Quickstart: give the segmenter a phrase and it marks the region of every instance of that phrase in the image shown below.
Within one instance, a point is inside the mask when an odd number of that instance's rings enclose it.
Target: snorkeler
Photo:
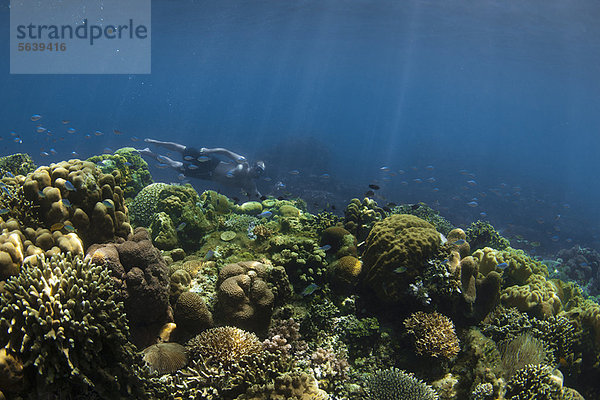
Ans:
[[[239,188],[246,192],[249,198],[258,198],[262,195],[258,191],[254,180],[264,172],[265,166],[261,160],[250,166],[245,157],[223,148],[204,148],[198,149],[172,142],[165,142],[147,138],[144,142],[156,145],[181,154],[184,161],[176,161],[166,156],[156,154],[148,148],[137,150],[143,155],[149,156],[161,163],[176,170],[186,176],[206,180],[210,180]],[[225,157],[222,160],[219,156]]]

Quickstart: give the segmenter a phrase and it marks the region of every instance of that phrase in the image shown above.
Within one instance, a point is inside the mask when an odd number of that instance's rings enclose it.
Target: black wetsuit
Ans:
[[[215,169],[220,162],[218,159],[211,155],[207,155],[202,153],[196,148],[186,146],[186,147],[182,154],[183,158],[183,162],[182,173],[186,176],[201,179],[211,179],[213,173]],[[200,157],[207,160],[201,161],[197,160]]]

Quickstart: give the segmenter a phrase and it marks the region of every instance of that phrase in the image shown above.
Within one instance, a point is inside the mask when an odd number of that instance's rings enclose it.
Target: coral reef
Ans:
[[[407,331],[414,337],[416,352],[420,355],[425,355],[450,359],[456,356],[460,350],[459,341],[455,332],[454,325],[450,319],[436,312],[430,313],[416,312],[404,321],[404,325]]]
[[[208,309],[202,297],[196,293],[187,291],[184,292],[178,297],[174,307],[174,320],[177,326],[178,331],[183,330],[188,337],[194,336],[204,330],[213,326],[212,314]],[[184,334],[179,333],[179,337]]]
[[[172,321],[172,312],[169,302],[169,284],[168,269],[158,250],[152,244],[147,231],[143,228],[136,228],[134,234],[126,241],[117,244],[93,245],[88,250],[88,257],[95,263],[108,269],[116,286],[116,299],[123,302],[131,331],[133,343],[142,348],[154,343],[160,329],[165,323]]]
[[[121,180],[125,198],[133,198],[145,187],[152,184],[152,178],[147,163],[136,149],[129,147],[117,149],[113,154],[106,154],[90,157],[87,161],[94,163],[103,173],[108,174],[114,173],[119,175]]]
[[[488,247],[498,250],[504,250],[510,246],[510,242],[499,234],[489,222],[479,220],[470,224],[465,231],[466,235],[466,239],[470,244],[472,248],[476,250]]]
[[[177,343],[158,343],[145,348],[142,352],[143,360],[151,371],[161,374],[172,373],[185,367],[187,363],[187,357],[185,347]]]
[[[48,259],[40,258],[36,266],[25,263],[18,276],[10,278],[5,284],[0,297],[1,314],[0,345],[4,346],[8,354],[18,358],[23,362],[24,387],[41,397],[55,393],[73,393],[90,390],[107,397],[133,395],[137,384],[132,368],[136,361],[133,348],[129,342],[127,322],[122,303],[118,302],[109,272],[103,268],[84,261],[79,257],[58,255]]]
[[[394,400],[398,399],[409,400],[437,400],[439,397],[432,387],[426,384],[409,373],[395,368],[386,370],[378,371],[369,376],[366,381],[365,390],[368,400]]]
[[[0,158],[0,176],[10,175],[26,175],[33,171],[37,168],[33,160],[28,154],[24,153],[17,153],[1,157]]]
[[[273,309],[274,295],[266,282],[267,276],[267,266],[258,262],[241,262],[224,266],[219,273],[218,286],[218,300],[216,306],[216,318],[227,324],[253,331],[267,331]]]
[[[515,374],[507,383],[505,398],[511,400],[524,400],[528,399],[545,400],[558,400],[562,399],[562,375],[557,375],[557,370],[553,371],[551,367],[543,365],[536,365],[530,364],[519,370]]]
[[[431,224],[414,216],[405,214],[391,216],[382,221],[375,224],[366,240],[363,258],[363,266],[365,273],[364,280],[383,301],[397,301],[406,295],[409,284],[413,283],[424,269],[427,259],[435,254],[439,247],[441,237]]]
[[[344,228],[355,236],[358,241],[364,241],[375,223],[384,219],[386,215],[385,211],[377,206],[377,204],[375,200],[368,198],[364,198],[362,202],[359,199],[353,198],[347,206],[344,211],[345,218],[344,223]]]

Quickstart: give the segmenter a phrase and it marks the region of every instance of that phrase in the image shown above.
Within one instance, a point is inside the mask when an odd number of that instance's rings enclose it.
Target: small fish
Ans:
[[[206,254],[203,259],[204,261],[208,261],[212,259],[215,255],[215,252],[213,250],[209,250]]]
[[[275,186],[276,189],[282,189],[286,187],[286,185],[282,182],[280,181],[276,183]]]
[[[67,129],[67,133],[72,134],[76,133],[76,129],[72,128],[68,128],[70,129]]]
[[[50,148],[52,149],[49,149],[49,151],[52,155],[56,155],[57,153],[57,152],[54,148]]]
[[[21,138],[18,137],[13,140],[15,143],[22,144],[23,142]]]
[[[110,209],[114,209],[114,203],[110,200],[106,199],[102,201],[102,203],[105,207]]]
[[[10,178],[15,178],[14,174],[9,171],[6,171],[5,173],[5,177],[6,176]]]
[[[65,125],[70,123],[72,121],[68,120],[63,120],[60,122]]]
[[[480,212],[480,216],[483,218],[487,217],[487,213],[485,212]]]
[[[37,127],[36,130],[37,133],[44,133],[46,132],[46,128],[39,126],[41,127]]]
[[[463,239],[460,239],[456,241],[450,244],[454,245],[459,246],[467,242]]]
[[[121,135],[122,133],[121,131],[117,129],[113,129],[113,133],[117,135]]]
[[[555,235],[550,238],[553,242],[558,242],[560,239],[561,238],[557,235]]]
[[[326,173],[323,174],[319,176],[322,179],[329,179],[330,177],[330,175]]]
[[[74,157],[78,157],[79,155],[80,154],[75,151],[72,151],[70,154]]]
[[[6,215],[6,214],[10,213],[10,209],[6,208],[2,208],[4,209],[0,209],[0,215]]]
[[[424,168],[429,171],[433,171],[434,170],[434,166],[433,165],[429,165]]]
[[[109,154],[113,152],[113,150],[111,148],[107,147],[103,149],[103,153],[105,154]]]
[[[95,132],[94,130],[94,134],[95,136],[99,136],[103,135],[103,132],[102,132],[98,130],[96,130]]]
[[[372,190],[368,190],[370,191],[365,192],[365,197],[370,197],[374,196],[374,192]]]
[[[132,136],[130,139],[131,141],[136,142],[140,140],[137,136]]]
[[[370,184],[367,186],[371,189],[375,190],[379,190],[380,188],[381,187],[375,184]]]
[[[502,270],[506,269],[508,267],[508,263],[504,262],[499,264],[496,266]]]
[[[436,180],[434,177],[430,177],[425,180],[429,183],[433,183],[437,181]]]
[[[438,192],[440,189],[436,187],[435,186],[432,190],[435,192]]]
[[[478,205],[479,204],[475,201],[470,201],[472,202],[468,202],[467,205],[471,207],[477,207]]]
[[[474,180],[469,180],[468,179],[467,184],[471,186],[476,186],[477,184],[478,183]]]
[[[332,248],[331,245],[327,244],[328,245],[321,246],[319,249],[319,250],[328,251]]]
[[[159,162],[167,164],[169,162],[169,158],[166,158],[168,157],[162,155],[158,155],[156,158]]]
[[[231,170],[227,172],[226,175],[227,178],[233,178],[234,176],[233,170],[232,172]]]
[[[186,161],[191,161],[195,158],[189,155],[187,155],[182,158]]]
[[[69,181],[66,181],[65,184],[65,188],[69,191],[76,191],[76,189],[73,184]]]
[[[170,167],[166,164],[160,163],[157,163],[155,166],[160,169],[164,169]]]
[[[257,215],[258,218],[269,218],[273,215],[271,211],[266,210]]]
[[[186,226],[187,225],[186,222],[182,222],[176,227],[176,231],[181,232]]]
[[[320,288],[320,286],[314,283],[311,283],[303,290],[301,294],[302,296],[306,296],[310,295]]]
[[[34,122],[39,120],[43,117],[42,116],[38,114],[33,114],[35,115],[32,115],[30,119]]]
[[[206,156],[200,156],[195,159],[199,162],[206,162],[210,160],[210,157]]]
[[[64,228],[64,224],[59,222],[54,224],[50,227],[50,229],[52,232],[58,231]]]
[[[300,174],[300,171],[298,170],[292,170],[288,172],[291,175],[296,175]]]
[[[40,198],[44,198],[46,197],[43,191],[41,190],[38,191],[38,195]]]
[[[401,266],[397,268],[392,271],[399,274],[401,274],[407,271],[407,268],[403,266]]]
[[[263,180],[266,182],[268,182],[272,181],[272,178],[268,177],[264,177]]]
[[[404,170],[398,170],[398,174],[402,175],[406,173]]]
[[[421,183],[423,182],[422,179],[418,178],[416,178],[412,180],[416,183]]]
[[[380,166],[380,170],[384,172],[386,172],[390,171],[390,168],[386,166],[382,166],[381,168]]]
[[[65,223],[64,228],[65,230],[69,232],[75,232],[76,230],[72,225],[66,224]]]
[[[67,199],[61,199],[62,204],[66,207],[71,207],[71,204],[69,200]]]

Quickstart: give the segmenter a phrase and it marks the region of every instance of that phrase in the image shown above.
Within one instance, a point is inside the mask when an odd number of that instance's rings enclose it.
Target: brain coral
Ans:
[[[166,188],[169,184],[161,183],[153,183],[143,188],[137,195],[129,206],[129,210],[131,222],[137,226],[149,227],[152,221],[152,216],[158,211],[158,203],[160,192]]]
[[[88,255],[94,263],[107,267],[116,285],[116,298],[124,303],[132,335],[132,341],[139,347],[143,348],[153,343],[163,325],[172,321],[172,313],[169,303],[169,283],[168,268],[159,251],[152,245],[147,231],[143,228],[136,228],[135,232],[128,240],[118,244],[111,243],[103,245],[94,245],[88,249]]]
[[[365,281],[377,294],[382,300],[397,301],[401,299],[408,287],[425,268],[427,259],[433,255],[439,249],[440,241],[440,236],[431,224],[417,217],[406,214],[393,215],[374,225],[366,240],[363,258],[365,275]]]
[[[193,336],[213,325],[212,315],[205,304],[203,298],[197,293],[187,291],[179,295],[174,310],[174,318],[178,328],[184,329],[188,335]]]
[[[216,318],[223,321],[227,324],[237,326],[248,330],[263,331],[268,328],[273,309],[274,295],[265,280],[267,276],[267,266],[258,262],[248,261],[225,265],[219,273],[217,285],[218,289],[218,300],[216,306]]]
[[[135,382],[130,368],[134,363],[134,350],[128,341],[128,327],[122,303],[117,301],[109,272],[103,268],[83,261],[80,257],[58,255],[50,259],[40,258],[37,266],[25,263],[18,276],[8,279],[0,296],[1,319],[0,344],[11,354],[22,360],[27,389],[41,396],[45,393],[76,393],[77,389],[95,391],[106,397],[112,396],[117,397],[125,396]]]
[[[367,395],[366,399],[371,400],[437,400],[439,397],[433,388],[426,384],[409,373],[395,368],[378,371],[371,375],[366,381],[365,391]]]

